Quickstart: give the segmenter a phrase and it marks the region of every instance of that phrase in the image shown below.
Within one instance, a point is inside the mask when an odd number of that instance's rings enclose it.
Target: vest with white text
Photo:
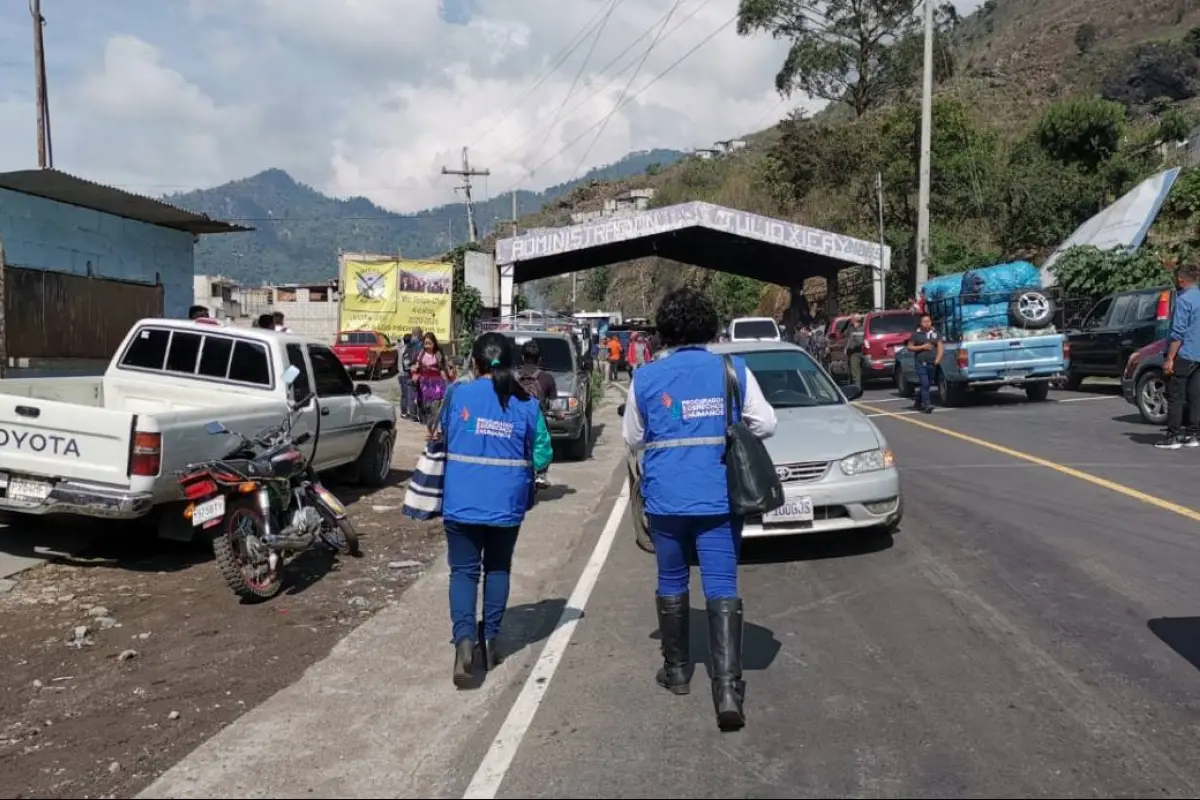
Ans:
[[[634,382],[636,404],[644,422],[643,493],[647,514],[689,516],[724,515],[729,513],[728,491],[724,459],[726,428],[725,393],[725,370],[722,358],[702,348],[685,348],[673,352],[669,357],[649,363],[637,372]],[[734,355],[732,360],[741,390],[741,402],[745,399],[746,367],[743,359]],[[740,403],[733,411],[733,421],[740,419]]]
[[[539,408],[537,402],[510,397],[507,410],[502,409],[490,378],[458,385],[450,396],[446,430],[447,455],[444,483],[443,516],[448,521],[496,526],[516,526],[522,523],[533,497],[532,443],[537,430]]]

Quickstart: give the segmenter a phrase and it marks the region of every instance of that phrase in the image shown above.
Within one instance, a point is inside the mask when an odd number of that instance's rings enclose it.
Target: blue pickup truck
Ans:
[[[928,310],[944,339],[944,352],[936,373],[936,386],[944,407],[955,407],[964,404],[968,392],[993,392],[1007,386],[1023,389],[1031,402],[1047,400],[1051,385],[1065,380],[1070,362],[1070,347],[1066,337],[1054,323],[1061,315],[1062,306],[1053,290],[1021,289],[999,298],[983,297],[982,301],[969,304],[953,299],[928,303]],[[901,396],[912,397],[918,385],[914,354],[903,345],[896,350],[895,382]],[[990,308],[970,315],[973,308]]]

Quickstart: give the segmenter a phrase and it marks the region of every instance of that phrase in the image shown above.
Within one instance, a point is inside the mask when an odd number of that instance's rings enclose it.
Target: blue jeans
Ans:
[[[708,516],[682,516],[648,515],[657,563],[658,579],[657,595],[665,597],[680,595],[688,591],[690,574],[689,557],[694,551],[698,559],[704,593],[707,600],[730,599],[739,597],[737,571],[741,547],[743,520],[726,515]]]
[[[444,520],[448,549],[447,556],[450,569],[449,588],[449,600],[454,642],[466,638],[474,640],[477,635],[477,597],[480,578],[483,573],[483,635],[486,641],[495,638],[499,632],[509,597],[511,564],[520,526],[505,527],[463,523]]]
[[[931,362],[924,362],[918,361],[914,364],[919,381],[919,403],[922,407],[927,408],[931,406],[931,388],[934,370],[935,365]]]
[[[406,374],[402,374],[399,379],[401,394],[401,407],[402,413],[411,417],[416,415],[416,388],[410,376]]]

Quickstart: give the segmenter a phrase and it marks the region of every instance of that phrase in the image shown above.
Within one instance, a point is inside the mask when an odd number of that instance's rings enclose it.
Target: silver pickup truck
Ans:
[[[321,471],[344,467],[353,479],[370,486],[382,485],[390,472],[396,413],[392,403],[373,396],[367,384],[355,386],[330,347],[289,333],[204,325],[182,320],[144,319],[133,325],[102,377],[37,378],[0,380],[0,512],[27,514],[63,513],[105,518],[132,519],[147,516],[160,507],[183,500],[174,473],[190,463],[221,455],[225,440],[207,435],[205,425],[214,420],[249,433],[277,424],[287,410],[288,391],[280,376],[292,364],[301,371],[293,390],[300,398],[316,390],[297,427],[317,434],[305,447],[317,446],[314,466]],[[160,534],[175,538],[160,524]]]

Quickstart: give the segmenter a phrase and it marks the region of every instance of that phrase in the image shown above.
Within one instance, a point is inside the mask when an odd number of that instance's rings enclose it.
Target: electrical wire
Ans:
[[[571,180],[575,179],[587,158],[589,156],[605,130],[612,117],[621,106],[630,88],[641,72],[650,54],[659,43],[672,16],[684,0],[676,0],[667,15],[650,45],[645,51],[634,72],[623,88],[621,93],[612,110],[604,119],[595,136],[577,163],[571,174]]]
[[[635,93],[624,100],[620,106],[614,108],[606,117],[613,114],[636,99],[665,77],[692,55],[735,22],[739,16],[736,12],[727,21],[711,32],[662,71]],[[539,169],[552,161],[570,149],[603,123],[602,119],[586,129],[555,153],[538,164],[532,169],[527,171],[505,191],[510,191],[519,183],[525,180],[532,175]]]
[[[558,122],[566,105],[570,100],[594,52],[600,38],[611,16],[616,9],[625,0],[613,0],[592,42],[588,52],[575,75],[571,85],[555,113],[554,117],[546,129],[545,135],[533,153],[534,157],[541,152]]]
[[[636,59],[640,57],[640,53],[610,78],[577,103],[563,116],[569,120],[574,114],[591,100],[609,88],[617,78],[623,75],[636,64]],[[671,14],[669,10],[648,27],[642,34],[616,56],[597,73],[598,78],[603,76],[608,70],[655,30],[659,24]],[[668,39],[698,13],[713,2],[713,0],[706,0],[686,15],[663,36],[659,44]],[[504,153],[499,160],[506,161],[518,151],[534,134],[530,133],[520,138],[515,146]]]
[[[605,10],[601,8],[569,41],[555,58],[552,64],[518,100],[510,105],[507,111],[487,130],[473,141],[468,147],[474,147],[493,132],[542,85],[583,43],[591,31],[597,24]]]

